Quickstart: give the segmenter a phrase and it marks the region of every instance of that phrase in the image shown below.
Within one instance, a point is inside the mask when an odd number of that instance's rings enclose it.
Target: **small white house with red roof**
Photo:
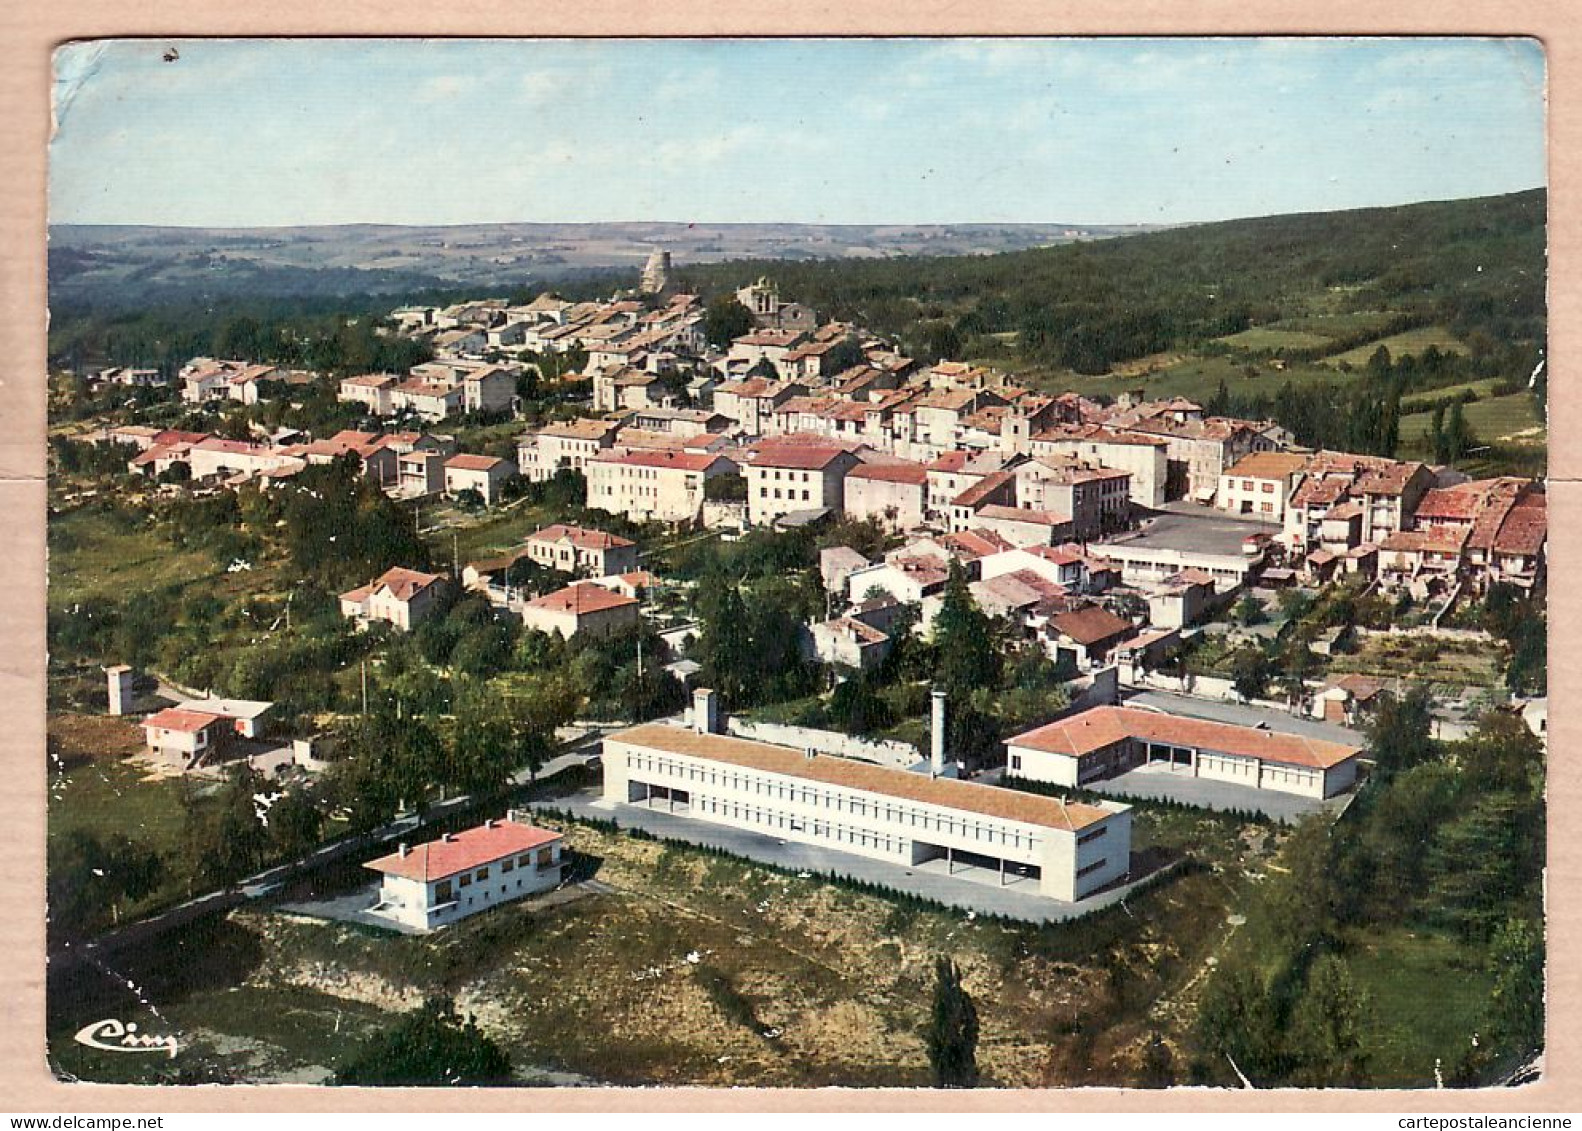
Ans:
[[[415,846],[401,844],[396,852],[368,862],[363,866],[382,875],[379,897],[369,912],[415,930],[433,930],[498,905],[558,886],[563,866],[563,834],[521,821],[514,810],[504,820],[488,820],[482,825]]]
[[[361,628],[374,620],[385,621],[402,630],[411,630],[427,616],[443,592],[445,580],[442,576],[393,566],[369,585],[341,594],[339,598],[342,615],[356,620]]]
[[[506,481],[516,474],[516,465],[510,461],[490,456],[464,453],[451,456],[444,464],[445,493],[453,497],[467,490],[476,490],[486,504],[492,505],[499,500],[501,491]]]
[[[640,600],[591,581],[582,581],[526,602],[521,609],[522,621],[527,628],[550,634],[558,634],[569,640],[580,633],[606,636],[636,624],[639,616]]]
[[[600,530],[565,524],[555,524],[536,531],[526,539],[524,545],[528,557],[539,564],[566,573],[597,577],[626,573],[638,569],[637,545],[630,540]]]
[[[147,748],[155,757],[179,761],[184,768],[189,768],[221,747],[235,733],[234,720],[222,714],[183,707],[169,707],[149,716],[142,722]]]

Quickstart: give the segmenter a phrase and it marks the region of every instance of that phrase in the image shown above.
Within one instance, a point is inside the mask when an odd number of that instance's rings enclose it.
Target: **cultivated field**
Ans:
[[[1356,367],[1365,366],[1370,358],[1381,345],[1388,349],[1392,357],[1421,354],[1431,346],[1437,346],[1441,352],[1462,354],[1466,352],[1466,347],[1447,330],[1442,327],[1423,327],[1376,340],[1324,359],[1326,364],[1338,366],[1343,363]]]

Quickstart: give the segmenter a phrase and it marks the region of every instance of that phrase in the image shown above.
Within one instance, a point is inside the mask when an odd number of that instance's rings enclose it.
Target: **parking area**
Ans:
[[[1337,815],[1349,803],[1352,793],[1347,793],[1323,800],[1194,776],[1189,768],[1160,763],[1141,766],[1112,778],[1088,784],[1083,788],[1120,800],[1168,800],[1214,811],[1229,812],[1257,812],[1282,823],[1294,823],[1313,813],[1327,812]]]

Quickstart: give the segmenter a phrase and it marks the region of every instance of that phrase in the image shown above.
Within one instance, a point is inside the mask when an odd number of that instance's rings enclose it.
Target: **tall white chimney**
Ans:
[[[693,729],[700,734],[719,733],[718,695],[713,689],[699,688],[694,691],[692,714]]]
[[[931,747],[930,770],[931,775],[937,777],[944,774],[946,759],[946,694],[943,690],[935,689],[931,695]]]

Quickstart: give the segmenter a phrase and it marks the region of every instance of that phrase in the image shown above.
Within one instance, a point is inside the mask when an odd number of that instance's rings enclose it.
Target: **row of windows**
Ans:
[[[795,490],[786,489],[784,497],[788,500],[796,500],[797,494]],[[760,498],[768,498],[771,489],[764,487],[760,487]],[[810,490],[802,490],[801,495],[801,501],[810,501]],[[782,490],[778,488],[773,488],[773,499],[782,499]]]
[[[679,782],[711,785],[749,795],[831,810],[836,812],[971,839],[985,843],[1028,849],[1037,847],[1038,836],[965,816],[939,815],[929,810],[897,799],[792,782],[782,778],[739,771],[735,769],[643,752],[628,754],[629,770],[664,775]]]
[[[527,852],[513,857],[508,857],[499,862],[502,874],[511,872],[518,867],[526,869],[532,865],[535,853]],[[458,886],[465,888],[476,882],[486,881],[490,875],[490,868],[486,866],[459,876]],[[444,901],[450,898],[452,890],[452,881],[448,879],[436,883],[435,894],[437,900]],[[542,867],[551,863],[553,858],[552,848],[537,849],[538,864]]]
[[[903,838],[858,827],[825,820],[805,819],[777,810],[704,796],[693,798],[692,806],[697,812],[761,825],[767,828],[898,854],[910,843]]]
[[[1077,870],[1075,874],[1077,878],[1081,878],[1099,871],[1107,866],[1107,859],[1101,859],[1081,868]]]

